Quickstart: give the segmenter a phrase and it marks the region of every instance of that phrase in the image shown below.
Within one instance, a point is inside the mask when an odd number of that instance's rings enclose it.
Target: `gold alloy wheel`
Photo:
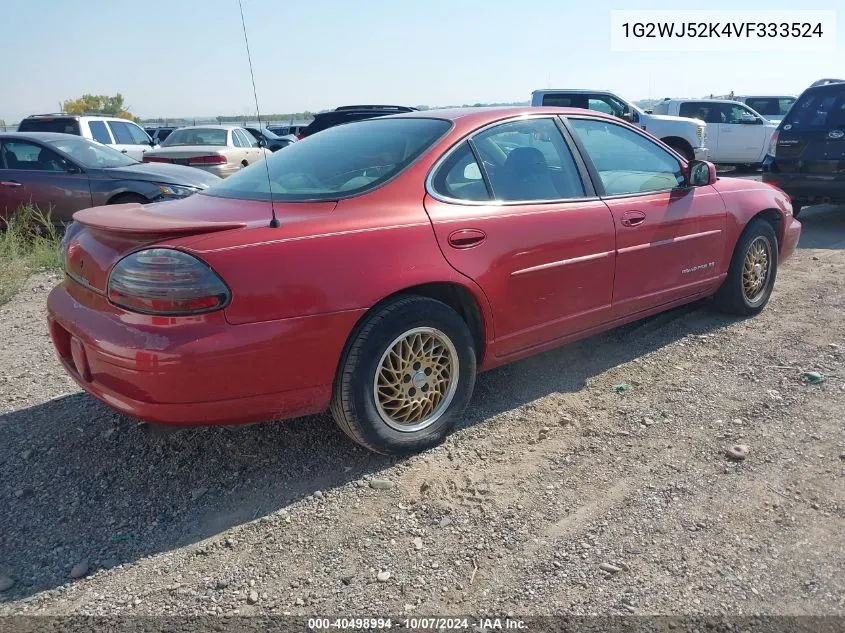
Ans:
[[[404,432],[413,432],[426,428],[438,420],[448,408],[456,392],[459,376],[459,362],[457,352],[449,337],[439,330],[427,326],[406,331],[389,344],[377,367],[373,388],[376,407],[383,421],[392,428]]]
[[[757,237],[750,245],[746,253],[743,265],[743,292],[747,300],[752,303],[758,300],[764,291],[769,277],[771,265],[771,251],[769,243],[764,237]]]

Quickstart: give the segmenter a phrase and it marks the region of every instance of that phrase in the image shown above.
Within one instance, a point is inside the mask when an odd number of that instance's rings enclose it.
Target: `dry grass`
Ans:
[[[0,305],[6,302],[17,292],[32,273],[47,269],[57,269],[61,266],[60,255],[61,230],[53,223],[49,212],[44,212],[32,205],[23,206],[8,220],[0,219]]]

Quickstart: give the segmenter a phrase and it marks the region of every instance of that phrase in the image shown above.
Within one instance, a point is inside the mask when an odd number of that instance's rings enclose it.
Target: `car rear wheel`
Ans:
[[[406,296],[384,306],[370,315],[354,335],[343,357],[335,382],[331,408],[333,416],[340,427],[352,440],[373,451],[386,454],[400,454],[417,452],[438,444],[448,434],[467,406],[474,387],[476,372],[476,355],[472,334],[464,321],[452,308],[441,302],[427,297]]]
[[[739,239],[734,252],[727,277],[715,297],[716,306],[726,312],[743,316],[755,315],[763,309],[771,296],[777,272],[778,246],[774,229],[767,221],[757,219],[751,221]]]

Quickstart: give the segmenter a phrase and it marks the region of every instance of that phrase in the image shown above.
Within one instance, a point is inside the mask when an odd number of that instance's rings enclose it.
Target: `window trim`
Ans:
[[[560,115],[552,114],[532,114],[528,115],[519,115],[495,121],[474,130],[460,138],[441,155],[430,169],[425,180],[425,192],[436,200],[445,203],[466,206],[489,207],[537,206],[599,200],[598,191],[594,186],[589,174],[582,168],[586,165],[580,159],[580,149],[572,143],[572,139],[558,122]],[[492,128],[509,123],[534,119],[547,119],[552,121],[570,152],[578,175],[584,188],[584,196],[541,200],[504,201],[492,199],[492,190],[486,170],[475,149],[474,137]],[[464,142],[469,142],[471,149],[480,169],[491,199],[483,201],[464,200],[450,197],[437,191],[433,185],[434,175],[454,152],[458,151]]]
[[[599,117],[592,117],[585,115],[559,115],[570,134],[585,162],[597,194],[598,198],[604,200],[646,196],[664,193],[679,192],[686,192],[694,187],[688,185],[646,192],[637,192],[618,194],[607,194],[599,173],[582,143],[569,125],[569,120],[587,120],[603,122],[621,127],[637,134],[665,151],[677,161],[683,173],[688,164],[677,157],[675,153],[668,146],[664,146],[661,141],[643,132],[638,128],[621,123],[614,117],[609,117],[610,121]]]

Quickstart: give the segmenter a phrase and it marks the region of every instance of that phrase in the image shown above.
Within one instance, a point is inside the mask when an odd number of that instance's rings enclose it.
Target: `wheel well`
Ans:
[[[767,209],[762,211],[761,211],[751,218],[746,226],[756,219],[760,219],[766,221],[772,226],[778,241],[778,248],[782,247],[781,213],[774,209]]]
[[[242,166],[247,167],[249,164],[247,160],[245,159],[241,162]]]
[[[149,201],[145,197],[137,193],[131,192],[122,192],[113,196],[107,200],[106,204],[114,204],[119,203],[122,199],[127,198],[134,200],[143,199],[145,203]]]
[[[692,156],[692,147],[690,143],[681,137],[669,136],[661,139],[664,143],[672,147],[677,147],[677,148],[686,150]]]
[[[480,363],[485,350],[485,339],[483,322],[480,309],[475,299],[467,289],[457,284],[448,282],[433,282],[406,288],[389,295],[370,308],[360,319],[350,334],[346,344],[347,348],[365,322],[367,316],[384,305],[400,297],[413,295],[426,297],[441,301],[456,311],[461,317],[469,328],[476,346],[476,358]]]

